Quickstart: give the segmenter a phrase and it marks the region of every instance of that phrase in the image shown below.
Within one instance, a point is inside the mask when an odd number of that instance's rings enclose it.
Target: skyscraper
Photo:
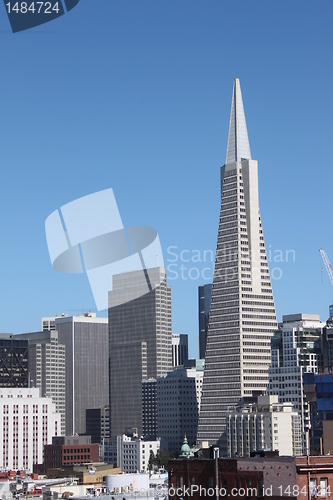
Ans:
[[[175,367],[183,364],[188,358],[188,334],[172,334],[172,366]]]
[[[55,317],[55,329],[58,333],[59,344],[65,345],[66,373],[66,435],[84,434],[86,430],[86,409],[108,405],[109,382],[108,369],[108,318],[96,317],[96,313],[88,313],[83,316],[69,316],[65,315]],[[52,323],[53,319],[47,318]]]
[[[15,340],[28,341],[28,367],[30,379],[30,386],[39,388],[41,397],[47,397],[51,398],[55,405],[56,410],[61,416],[61,428],[57,430],[59,435],[65,435],[65,385],[66,381],[65,354],[65,346],[58,343],[58,332],[54,330],[47,330],[40,332],[35,332],[15,335]]]
[[[121,435],[127,428],[135,428],[140,437],[142,433],[142,381],[149,378],[155,378],[172,369],[171,295],[171,289],[166,283],[166,269],[161,267],[140,271],[129,272],[113,276],[113,289],[109,294],[109,337],[110,359],[110,437]],[[140,294],[141,290],[149,289],[148,293]]]
[[[239,80],[234,79],[226,159],[225,165],[221,169],[221,205],[208,332],[207,339],[202,397],[197,438],[198,442],[207,441],[212,444],[219,442],[222,454],[226,454],[226,415],[230,408],[238,404],[241,398],[249,398],[259,392],[265,391],[268,383],[268,368],[270,364],[270,339],[277,327],[275,310],[258,201],[258,170],[257,161],[251,159],[246,123]]]

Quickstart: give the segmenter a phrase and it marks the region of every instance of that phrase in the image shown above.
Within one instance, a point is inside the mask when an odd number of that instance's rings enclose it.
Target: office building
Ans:
[[[158,429],[157,434],[161,439],[161,449],[167,448],[169,452],[179,452],[186,435],[189,446],[193,446],[196,441],[197,430],[200,407],[204,364],[204,360],[188,360],[185,364],[184,368],[178,368],[162,376],[157,379],[157,413]]]
[[[301,419],[297,412],[293,411],[293,404],[288,402],[284,403],[278,403],[278,396],[263,395],[257,398],[257,403],[242,405],[229,413],[227,419],[227,434],[228,456],[231,457],[240,456],[249,457],[251,453],[266,449],[267,450],[278,451],[280,455],[296,456],[300,456],[302,452]]]
[[[16,388],[19,387],[28,387],[29,383],[28,364],[28,342],[25,340],[21,340],[10,334],[0,334],[0,387]]]
[[[50,397],[55,404],[56,410],[61,416],[61,428],[58,434],[65,435],[65,387],[66,379],[65,346],[58,343],[58,332],[54,330],[46,330],[41,332],[35,332],[15,335],[15,339],[28,342],[28,367],[30,378],[30,386],[35,387],[40,389],[40,395],[43,397]]]
[[[166,283],[166,268],[159,267],[143,271],[135,271],[113,276],[113,289],[109,294],[110,394],[110,437],[121,435],[128,428],[135,428],[140,437],[142,434],[142,381],[151,378],[155,378],[172,369],[171,295],[171,289]],[[146,291],[148,288],[148,293],[142,294],[141,290]]]
[[[333,373],[325,373],[317,374],[306,371],[303,375],[303,390],[306,402],[309,406],[310,423],[309,434],[309,444],[311,454],[330,454],[333,449]]]
[[[39,397],[39,389],[35,388],[22,388],[8,389],[0,388],[0,427],[2,431],[0,434],[0,464],[3,469],[28,469],[32,472],[33,468],[33,464],[39,464],[43,462],[43,450],[44,446],[51,443],[53,436],[57,436],[61,426],[61,415],[55,411],[55,405],[50,398]]]
[[[172,334],[172,366],[175,367],[185,364],[184,363],[188,358],[188,334]]]
[[[139,439],[137,435],[131,436],[124,434],[117,440],[117,444],[120,445],[120,465],[123,473],[128,473],[145,472],[149,471],[149,460],[151,452],[156,456],[157,452],[160,448],[160,440],[149,440]]]
[[[99,407],[101,408],[86,409],[86,434],[91,437],[91,443],[102,443],[104,439],[109,437],[109,407]]]
[[[197,438],[198,442],[207,441],[210,445],[218,442],[222,455],[226,455],[226,418],[228,407],[237,405],[242,398],[248,398],[265,391],[268,383],[268,368],[270,364],[270,339],[277,327],[275,310],[258,199],[258,164],[251,157],[239,80],[234,80],[227,150],[225,165],[221,169],[221,205],[210,312],[205,358],[205,366],[202,398]]]
[[[305,454],[309,453],[309,444],[307,441],[307,432],[309,428],[309,410],[307,402],[304,398],[303,378],[303,374],[308,372],[317,373],[323,370],[323,355],[322,348],[323,336],[326,323],[320,321],[319,315],[313,314],[294,314],[283,316],[283,323],[272,339],[271,352],[271,366],[269,370],[269,378],[268,393],[279,395],[279,402],[291,402],[294,406],[295,411],[301,416],[302,428],[303,450]]]
[[[326,321],[326,326],[324,331],[323,346],[323,358],[324,370],[327,372],[331,372],[333,369],[333,317],[331,317]]]
[[[143,429],[142,433],[143,437],[149,437],[152,439],[156,439],[157,433],[157,380],[152,378],[142,381],[142,429]]]
[[[108,318],[98,318],[95,313],[88,313],[82,316],[58,316],[54,317],[55,329],[58,333],[58,343],[65,346],[66,370],[66,418],[65,435],[70,436],[76,434],[86,434],[86,409],[108,406],[109,380],[108,357]]]
[[[206,345],[209,321],[209,316],[211,300],[212,290],[212,284],[206,284],[198,287],[198,300],[199,322],[199,358],[204,360],[205,356]]]
[[[91,462],[99,462],[99,443],[91,443],[91,436],[68,436],[52,437],[52,443],[44,446],[44,469],[53,468],[59,468],[74,464],[81,464]]]

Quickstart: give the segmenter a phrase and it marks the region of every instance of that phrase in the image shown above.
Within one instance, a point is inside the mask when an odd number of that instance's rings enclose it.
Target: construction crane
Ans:
[[[319,250],[321,255],[327,271],[332,285],[333,285],[333,270],[332,265],[331,265],[327,256],[327,255],[323,249],[321,249]]]

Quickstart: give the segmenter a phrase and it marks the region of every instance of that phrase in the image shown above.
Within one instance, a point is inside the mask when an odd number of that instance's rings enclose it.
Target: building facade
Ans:
[[[233,498],[238,499],[251,498],[271,498],[276,500],[280,498],[292,498],[298,496],[293,494],[296,483],[295,457],[254,457],[252,458],[225,459],[201,458],[188,458],[169,460],[168,465],[169,487],[169,499],[186,498],[189,491],[188,497],[195,499],[210,498]]]
[[[51,444],[44,446],[44,469],[53,468],[59,468],[74,464],[81,464],[91,462],[99,462],[99,447],[98,443],[91,443],[91,436],[62,436],[60,437],[53,437]]]
[[[61,428],[59,434],[65,435],[65,394],[66,372],[65,346],[58,343],[58,332],[54,330],[50,331],[46,331],[36,332],[15,335],[16,339],[28,341],[28,367],[30,379],[30,385],[40,389],[40,393],[42,397],[51,397],[56,407],[56,412],[61,414]]]
[[[152,439],[156,439],[157,433],[157,380],[152,378],[142,381],[142,427],[143,431],[142,433],[143,437],[149,437]]]
[[[206,284],[198,287],[198,295],[199,327],[199,358],[204,360],[206,347],[209,321],[209,316],[211,300],[212,290],[212,284]]]
[[[303,373],[317,373],[323,370],[323,355],[322,348],[324,329],[326,324],[319,319],[319,315],[305,314],[283,315],[283,323],[272,339],[271,350],[271,366],[269,370],[269,378],[268,393],[279,395],[279,402],[291,402],[301,417],[302,427],[303,450],[304,454],[309,453],[308,433],[309,425],[309,409],[308,404],[304,397],[303,377]]]
[[[120,465],[123,473],[128,473],[145,472],[149,470],[149,460],[151,452],[156,456],[157,451],[160,449],[160,440],[158,439],[153,441],[140,439],[136,436],[130,437],[123,434],[120,440],[116,441],[121,445],[120,454]]]
[[[17,339],[15,335],[9,334],[0,334],[0,387],[13,387],[11,388],[20,387],[28,387],[29,383],[28,358],[28,344],[27,340]]]
[[[155,378],[172,369],[171,295],[171,289],[166,283],[166,268],[159,267],[143,271],[135,271],[113,276],[113,289],[109,294],[110,394],[110,437],[121,435],[128,428],[135,428],[140,437],[143,431],[142,422],[142,381],[151,378]]]
[[[227,419],[227,435],[228,457],[243,456],[250,457],[251,453],[259,450],[270,449],[268,450],[278,451],[280,455],[295,456],[300,456],[302,453],[301,419],[297,412],[294,412],[292,403],[278,403],[278,396],[259,396],[256,404],[244,405],[229,413]]]
[[[91,443],[102,443],[104,439],[109,437],[109,430],[110,432],[109,423],[109,406],[97,408],[86,409],[86,434],[91,437]]]
[[[172,366],[175,367],[185,364],[184,363],[188,358],[188,334],[172,334]]]
[[[52,437],[58,435],[61,427],[61,415],[55,411],[55,405],[50,398],[39,397],[40,390],[36,388],[18,388],[12,389],[6,388],[0,388],[0,428],[3,430],[0,434],[0,461],[2,469],[28,469],[32,472],[34,464],[38,464],[43,463],[43,455],[44,447],[52,442]]]
[[[95,313],[88,313],[82,316],[55,316],[55,328],[58,333],[58,340],[60,344],[65,346],[66,370],[66,436],[86,433],[86,408],[105,407],[108,403],[109,381],[108,352],[109,348],[108,337],[108,318],[98,318]]]
[[[196,438],[201,398],[204,364],[204,360],[188,360],[183,369],[177,369],[162,376],[157,379],[157,417],[158,427],[157,434],[161,439],[161,448],[168,448],[168,451],[178,452],[182,445],[185,435],[190,446],[195,444]]]
[[[310,423],[309,430],[309,445],[311,454],[330,454],[333,449],[333,373],[327,373],[317,374],[306,371],[303,375],[303,390],[305,398],[309,408]]]
[[[226,160],[225,164],[221,169],[221,205],[208,331],[207,338],[202,399],[198,430],[198,442],[207,441],[212,445],[218,441],[222,455],[226,454],[226,416],[229,405],[238,405],[241,398],[249,397],[266,390],[268,382],[268,368],[270,364],[270,340],[277,327],[276,316],[259,207],[258,194],[258,164],[251,157],[239,80],[234,80]]]

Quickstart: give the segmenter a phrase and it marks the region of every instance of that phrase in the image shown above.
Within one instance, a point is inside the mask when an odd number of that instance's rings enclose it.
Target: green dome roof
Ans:
[[[180,451],[181,451],[180,456],[180,457],[184,456],[188,457],[189,456],[193,456],[193,453],[192,453],[188,444],[186,436],[184,437],[184,441]]]

